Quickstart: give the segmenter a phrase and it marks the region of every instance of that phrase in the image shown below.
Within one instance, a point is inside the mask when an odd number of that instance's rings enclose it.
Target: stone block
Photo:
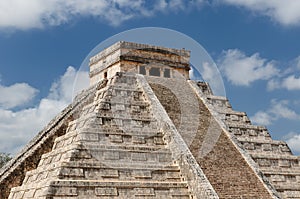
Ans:
[[[266,159],[257,159],[256,162],[257,162],[259,166],[266,167],[270,167],[271,165],[271,164],[270,160]]]
[[[23,198],[34,198],[35,190],[36,189],[29,189],[31,190],[26,190],[23,196]]]
[[[282,167],[291,167],[291,162],[288,160],[282,159],[280,160],[279,161],[279,166]]]
[[[154,188],[134,188],[135,196],[155,196],[155,193]]]
[[[118,170],[114,169],[106,169],[101,172],[101,176],[107,178],[117,178],[119,177],[119,173]]]
[[[124,104],[116,104],[112,109],[115,111],[125,111],[126,109]]]
[[[138,179],[141,178],[152,178],[152,174],[150,170],[133,170],[132,172],[132,176]]]
[[[110,110],[111,106],[110,107],[110,103],[100,103],[99,105],[99,109],[102,110]]]
[[[172,161],[172,157],[171,154],[158,154],[158,158],[159,162],[171,162]]]
[[[19,199],[23,198],[25,191],[21,190],[19,191],[14,193],[13,191],[12,197],[8,198],[11,199]]]
[[[300,191],[286,190],[288,191],[284,191],[284,198],[295,199],[299,199],[300,197]]]
[[[99,187],[101,188],[95,188],[95,195],[98,196],[118,196],[118,192],[117,188],[103,187]]]
[[[97,133],[90,133],[82,132],[84,133],[79,133],[78,136],[77,140],[80,141],[98,141],[99,139],[99,137]]]
[[[145,144],[146,142],[145,138],[140,136],[132,136],[132,142],[136,144]]]
[[[121,135],[109,135],[109,138],[111,142],[118,143],[122,143],[123,141],[123,136]]]
[[[262,144],[262,150],[265,151],[272,151],[272,145],[270,144]]]
[[[123,120],[121,119],[115,119],[113,120],[114,122],[114,126],[120,127],[123,126]]]
[[[61,170],[59,172],[59,176],[72,177],[84,177],[84,172],[82,168],[61,168]]]
[[[61,187],[57,188],[54,188],[55,192],[55,195],[58,196],[76,196],[78,195],[77,190],[77,188],[75,187]]]
[[[115,151],[105,151],[104,154],[104,159],[107,160],[119,160],[120,159],[120,155],[119,152]]]
[[[135,153],[135,152],[131,154],[131,160],[134,161],[147,161],[147,157],[145,153]]]
[[[272,175],[271,178],[272,182],[277,182],[275,183],[280,182],[286,182],[285,176],[283,175]]]

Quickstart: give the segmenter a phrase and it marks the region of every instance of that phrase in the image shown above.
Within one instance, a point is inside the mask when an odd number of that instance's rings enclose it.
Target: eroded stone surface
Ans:
[[[166,122],[159,120],[153,110],[156,105],[151,102],[151,98],[144,90],[135,75],[120,74],[109,80],[106,86],[96,91],[94,100],[82,107],[82,114],[76,119],[72,120],[69,124],[65,134],[55,139],[52,151],[43,155],[36,169],[27,172],[21,186],[12,188],[10,194],[9,199],[28,198],[94,198],[98,197],[123,198],[138,198],[142,197],[163,198],[218,198],[205,178],[200,181],[195,178],[198,187],[202,189],[201,193],[191,186],[192,181],[186,182],[190,179],[185,173],[192,173],[181,166],[184,145],[174,151],[170,149],[176,147],[173,143],[177,139],[172,133]],[[189,165],[199,172],[203,172],[198,165]],[[184,164],[189,164],[186,159]],[[184,168],[184,173],[181,172]]]
[[[218,112],[220,120],[224,122],[226,126],[225,128],[235,137],[239,144],[251,157],[255,162],[259,169],[268,179],[274,188],[275,188],[282,198],[300,198],[300,168],[299,157],[293,155],[290,149],[286,143],[282,141],[277,141],[272,139],[268,131],[265,127],[252,125],[250,121],[245,113],[233,111],[231,106],[226,98],[215,96],[210,92],[203,93],[203,101],[211,106],[211,111]],[[202,85],[199,84],[200,90],[203,90]]]

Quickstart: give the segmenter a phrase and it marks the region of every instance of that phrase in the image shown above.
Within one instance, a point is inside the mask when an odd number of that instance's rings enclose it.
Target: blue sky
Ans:
[[[253,122],[262,125],[267,125],[274,139],[287,141],[296,154],[300,154],[300,41],[300,2],[293,0],[280,1],[250,0],[155,0],[151,1],[141,0],[94,0],[88,1],[78,0],[66,1],[34,0],[26,1],[12,0],[8,1],[0,0],[0,151],[4,152],[15,153],[19,150],[64,107],[71,102],[72,94],[72,87],[77,72],[79,71],[79,82],[85,82],[85,77],[79,69],[82,62],[92,49],[101,42],[116,34],[133,28],[150,27],[159,27],[171,29],[182,33],[192,38],[202,45],[214,60],[218,67],[224,82],[226,93],[234,109],[246,112]]]

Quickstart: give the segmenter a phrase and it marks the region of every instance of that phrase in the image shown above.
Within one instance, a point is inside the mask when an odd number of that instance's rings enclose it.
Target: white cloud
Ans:
[[[300,70],[300,56],[296,57],[298,58],[295,58],[293,62],[297,69]]]
[[[295,77],[295,75],[291,75],[283,79],[282,83],[282,87],[287,89],[290,90],[300,90],[300,77]]]
[[[88,72],[78,72],[72,67],[68,67],[64,75],[61,76],[58,81],[54,82],[49,92],[49,95],[45,98],[41,99],[37,106],[29,108],[26,108],[16,111],[0,108],[0,151],[3,152],[15,153],[19,150],[31,139],[56,115],[72,101],[73,92],[77,92],[81,88],[86,87],[88,82]],[[76,79],[77,86],[74,89],[74,80]],[[22,89],[20,92],[23,93]]]
[[[106,21],[107,21],[112,25],[118,25],[121,23],[134,17],[146,16],[146,17],[154,15],[157,12],[163,11],[182,10],[194,4],[200,4],[202,1],[192,1],[186,2],[182,0],[155,0],[154,2],[150,3],[145,0],[91,0],[87,1],[83,0],[70,0],[66,1],[60,0],[31,0],[27,1],[19,0],[0,0],[0,28],[8,28],[24,30],[34,28],[42,28],[46,26],[54,26],[66,23],[80,17],[91,17]]]
[[[168,6],[168,2],[167,4],[166,0],[161,0],[157,1],[157,2],[154,6],[154,10],[158,10],[161,11],[165,10]]]
[[[281,82],[280,84],[279,79],[272,78],[274,79],[270,79],[267,83],[267,90],[271,91],[276,89],[281,88]]]
[[[290,119],[299,119],[300,117],[296,112],[289,107],[290,103],[288,100],[283,100],[279,101],[275,100],[272,100],[271,103],[271,107],[269,111],[269,112],[273,114],[275,119],[281,118]]]
[[[257,124],[263,125],[267,125],[266,126],[271,124],[273,120],[272,116],[271,115],[267,113],[262,111],[257,111],[259,112],[255,113],[255,115],[251,117],[251,121]]]
[[[221,70],[224,74],[227,79],[232,83],[236,85],[249,86],[253,82],[259,80],[267,80],[274,76],[278,75],[279,71],[275,66],[273,61],[268,61],[260,57],[258,53],[256,53],[250,56],[246,56],[243,52],[237,49],[230,49],[223,52],[221,58],[219,59],[219,63]]]
[[[300,154],[300,134],[297,134],[293,133],[294,135],[288,139],[286,141],[289,146],[294,153]]]
[[[270,17],[273,20],[283,25],[299,25],[300,23],[300,1],[296,0],[242,0],[224,0],[222,1],[218,1],[220,2],[235,6],[242,7],[259,14],[262,15]]]
[[[296,113],[291,107],[290,109],[290,101],[286,100],[280,100],[280,101],[273,99],[272,101],[271,99],[271,104],[269,108],[267,110],[263,111],[258,111],[255,115],[251,117],[251,121],[255,123],[255,124],[264,125],[270,125],[274,122],[280,119],[299,120],[300,120],[300,114]]]
[[[53,83],[50,89],[50,93],[48,97],[48,98],[56,100],[63,100],[67,102],[69,102],[74,98],[77,93],[83,89],[88,87],[89,83],[89,77],[88,72],[80,71],[76,71],[76,69],[70,66],[69,66],[66,71],[64,75],[57,81]]]
[[[275,77],[268,81],[267,88],[271,91],[277,89],[286,89],[290,91],[295,90],[300,90],[300,56],[298,56],[298,57],[291,61],[288,66],[289,66],[285,71],[280,74],[280,76],[279,76],[275,78]]]
[[[178,9],[182,9],[182,11],[185,7],[185,4],[183,0],[173,0],[169,2],[169,5],[171,6],[168,6],[172,9],[176,9],[174,10]]]
[[[155,0],[150,3],[146,0],[91,0],[87,1],[83,0],[70,0],[66,1],[60,0],[31,0],[27,1],[21,0],[0,0],[0,28],[5,29],[18,29],[25,30],[33,28],[42,28],[46,26],[55,26],[63,24],[82,17],[90,17],[105,21],[114,26],[118,25],[123,22],[133,18],[154,16],[158,12],[167,12],[182,11],[186,12],[190,8],[198,8],[202,5],[215,5],[216,1],[220,5],[224,4],[242,7],[259,14],[267,16],[283,25],[300,25],[300,1],[294,0],[267,0],[252,0],[248,1],[240,0],[192,0],[188,1],[180,0]]]
[[[220,73],[220,72],[214,63],[203,62],[202,64],[202,68],[200,68],[200,71],[199,71],[205,82],[208,82],[212,90],[215,95],[219,95],[226,96],[226,94],[223,81],[221,76]]]
[[[7,109],[17,107],[21,105],[23,105],[29,102],[34,98],[38,91],[34,88],[25,83],[17,83],[7,87],[2,85],[0,85],[0,91],[1,95],[0,100],[0,108],[5,109]]]

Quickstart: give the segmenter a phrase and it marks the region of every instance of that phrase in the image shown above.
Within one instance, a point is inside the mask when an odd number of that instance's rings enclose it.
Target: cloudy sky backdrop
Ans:
[[[0,152],[6,152],[14,154],[18,151],[61,110],[71,102],[74,80],[84,58],[97,44],[111,36],[129,29],[150,26],[168,28],[184,33],[200,43],[208,52],[217,64],[225,84],[226,94],[235,109],[246,112],[254,123],[267,126],[274,139],[285,140],[296,154],[300,154],[300,21],[300,1],[292,0],[192,0],[155,0],[151,1],[143,0],[64,0],[0,0]],[[83,74],[79,74],[79,82],[85,82],[87,78]]]

